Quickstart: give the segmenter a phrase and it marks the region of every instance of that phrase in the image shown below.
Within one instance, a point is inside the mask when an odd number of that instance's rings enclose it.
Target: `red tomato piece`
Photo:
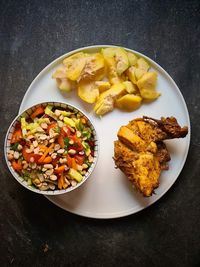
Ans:
[[[22,169],[22,164],[20,160],[16,161],[17,160],[13,160],[11,163],[11,164],[13,168],[16,172],[20,172]]]
[[[82,165],[83,165],[85,158],[85,156],[83,155],[75,155],[74,157],[77,163],[77,164]]]
[[[34,162],[38,163],[38,161],[41,157],[41,155],[32,153],[27,153],[26,151],[27,147],[23,147],[22,152],[22,154],[24,158],[27,162],[31,162],[31,160],[29,159],[33,158],[34,160]]]
[[[16,129],[13,134],[11,138],[11,144],[15,143],[20,142],[20,141],[22,138],[22,133],[21,128],[17,129]]]

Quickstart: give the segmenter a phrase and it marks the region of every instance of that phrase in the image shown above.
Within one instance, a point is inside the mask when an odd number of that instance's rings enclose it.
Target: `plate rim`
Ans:
[[[181,166],[178,171],[175,179],[171,182],[169,186],[168,185],[159,196],[159,197],[152,202],[145,206],[138,209],[137,207],[123,211],[111,213],[97,213],[85,211],[81,213],[81,212],[68,209],[65,209],[61,204],[54,201],[52,196],[48,196],[44,195],[47,199],[57,206],[68,212],[84,217],[96,219],[110,219],[119,218],[131,215],[139,212],[149,207],[161,199],[174,184],[178,178],[182,171],[186,161],[188,154],[190,145],[191,137],[191,125],[190,118],[186,102],[179,88],[176,83],[165,69],[152,59],[142,53],[132,49],[122,46],[111,45],[96,45],[86,46],[76,49],[70,51],[56,58],[43,68],[33,80],[28,87],[24,95],[19,108],[20,113],[24,111],[23,107],[27,98],[29,92],[34,83],[36,83],[39,78],[47,71],[49,67],[51,67],[64,58],[78,52],[85,50],[102,48],[111,47],[123,47],[127,51],[132,52],[143,57],[151,63],[152,63],[161,71],[165,74],[168,80],[172,83],[176,90],[180,98],[186,113],[186,118],[188,129],[188,136],[187,134],[188,141],[186,145],[186,152],[184,155]]]

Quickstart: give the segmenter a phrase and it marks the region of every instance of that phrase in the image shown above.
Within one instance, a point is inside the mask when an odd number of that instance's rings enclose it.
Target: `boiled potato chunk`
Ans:
[[[130,52],[127,52],[128,59],[129,61],[129,65],[131,66],[135,66],[137,62],[138,59],[136,55]]]
[[[103,115],[113,109],[115,105],[119,108],[126,111],[132,111],[136,109],[140,106],[142,101],[151,101],[157,98],[160,94],[156,89],[157,74],[154,72],[149,72],[150,65],[147,60],[130,51],[126,51],[124,48],[118,47],[109,47],[101,49],[99,52],[94,53],[80,52],[74,54],[64,59],[62,67],[60,67],[53,73],[52,78],[56,79],[57,87],[61,90],[67,92],[77,87],[79,97],[84,101],[88,103],[95,103],[94,110],[97,115]]]
[[[104,57],[110,57],[114,58],[116,62],[116,66],[117,74],[120,75],[129,67],[129,62],[128,57],[126,52],[123,48],[119,48],[111,47],[110,48],[106,48],[102,50]]]
[[[68,79],[67,78],[66,72],[66,68],[63,66],[59,68],[53,73],[52,78],[56,79],[57,85],[60,90],[67,92],[71,91],[75,86],[75,82],[73,82]]]
[[[105,74],[105,69],[104,58],[102,54],[98,53],[92,55],[87,57],[85,66],[84,67],[79,78],[79,81],[88,80],[98,80],[102,79]]]
[[[141,96],[145,99],[149,100],[153,100],[160,96],[160,93],[156,91],[157,75],[157,73],[155,72],[148,72],[144,74],[141,79],[138,80],[137,85],[139,89]]]
[[[56,78],[57,85],[60,90],[66,92],[68,92],[75,88],[75,82],[68,80],[70,79],[65,78],[59,79],[61,78]]]
[[[78,85],[78,94],[81,99],[88,103],[94,103],[97,99],[99,95],[99,91],[97,85],[96,86],[95,81],[91,81],[93,82],[80,82]]]
[[[132,66],[131,67],[130,66],[126,72],[129,79],[134,85],[135,83],[136,85],[137,81],[135,73],[136,67]]]
[[[150,66],[144,58],[139,58],[137,61],[137,68],[138,68],[145,71],[146,72],[149,70]]]
[[[98,99],[94,108],[95,113],[100,116],[103,115],[108,112],[113,110],[114,106],[114,102],[117,97],[119,97],[125,93],[125,85],[122,83],[117,83],[119,84],[112,85],[111,88],[101,94],[100,95]]]
[[[82,51],[64,59],[63,62],[63,63],[66,68],[66,74],[67,78],[73,81],[79,80],[78,79],[82,71],[85,66],[86,62],[87,54],[83,53]]]
[[[131,66],[127,71],[127,75],[130,81],[132,81],[133,84],[136,84],[139,79],[147,72],[150,66],[149,65],[143,58],[139,58],[137,61],[136,66]]]
[[[143,69],[136,68],[135,71],[135,76],[136,80],[138,80],[147,72]]]
[[[136,85],[129,81],[126,81],[122,83],[126,86],[125,87],[127,92],[131,94],[132,93],[133,93],[137,92],[137,88]]]
[[[63,78],[67,78],[66,68],[63,66],[59,68],[53,73],[52,78],[55,79],[57,78],[62,79]]]
[[[140,107],[142,99],[141,97],[133,94],[127,94],[125,95],[120,98],[116,100],[116,106],[121,109],[125,111],[132,111]]]
[[[109,89],[110,89],[111,85],[108,81],[96,81],[95,83],[97,86],[99,90],[99,93],[101,93]]]
[[[113,57],[109,57],[105,56],[104,57],[107,69],[107,75],[110,83],[112,84],[116,84],[122,82],[122,80],[119,76],[117,72],[115,59]]]

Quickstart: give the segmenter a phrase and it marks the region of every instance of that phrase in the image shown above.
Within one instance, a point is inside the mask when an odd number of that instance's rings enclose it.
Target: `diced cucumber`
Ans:
[[[73,179],[77,181],[77,182],[81,182],[83,178],[83,177],[79,172],[72,168],[71,167],[68,173],[71,179]]]

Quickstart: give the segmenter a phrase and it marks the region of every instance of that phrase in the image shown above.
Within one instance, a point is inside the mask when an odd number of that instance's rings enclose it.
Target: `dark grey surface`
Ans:
[[[1,189],[0,198],[0,266],[115,266],[200,266],[200,139],[199,135],[200,129],[199,123],[200,111],[200,78],[199,74],[200,56],[200,1],[29,1],[0,1],[0,120],[1,150],[0,185]],[[27,191],[14,180],[6,167],[3,157],[3,144],[6,131],[11,121],[17,113],[23,96],[32,80],[46,65],[59,56],[73,49],[94,44],[113,44],[127,47],[143,53],[159,63],[173,78],[179,87],[186,101],[190,115],[192,127],[192,136],[189,154],[184,169],[175,184],[164,197],[152,206],[137,214],[124,218],[112,220],[97,220],[84,218],[73,215],[58,208],[43,197]],[[48,251],[44,252],[45,245],[49,247]]]

